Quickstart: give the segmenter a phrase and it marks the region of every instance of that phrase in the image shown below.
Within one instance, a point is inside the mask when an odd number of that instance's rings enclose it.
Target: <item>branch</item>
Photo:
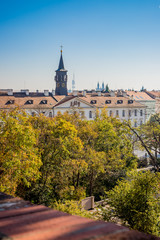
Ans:
[[[157,169],[158,171],[159,169],[159,167],[157,163],[156,159],[152,154],[144,142],[142,138],[135,130],[135,129],[130,126],[131,125],[127,123],[127,125],[133,133],[137,136],[140,141],[142,145],[143,146],[150,157],[153,164]]]

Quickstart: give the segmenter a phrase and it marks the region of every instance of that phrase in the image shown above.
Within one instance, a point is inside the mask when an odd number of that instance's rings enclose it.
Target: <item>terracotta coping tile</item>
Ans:
[[[138,240],[142,240],[146,239],[149,240],[160,239],[157,237],[153,236],[138,232],[139,231],[132,231],[125,227],[112,223],[100,221],[96,221],[91,219],[83,218],[79,216],[73,216],[66,213],[51,209],[41,205],[34,205],[19,198],[14,198],[0,195],[0,205],[3,205],[5,203],[16,203],[8,210],[0,211],[0,239],[7,240],[11,239],[14,240],[79,240],[131,240],[133,239]],[[19,209],[15,209],[15,206],[19,207]]]

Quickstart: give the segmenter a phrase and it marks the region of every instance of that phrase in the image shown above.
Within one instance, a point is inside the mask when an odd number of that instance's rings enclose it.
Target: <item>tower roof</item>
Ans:
[[[64,67],[63,56],[62,55],[62,51],[61,49],[61,54],[58,68],[56,71],[66,71]]]

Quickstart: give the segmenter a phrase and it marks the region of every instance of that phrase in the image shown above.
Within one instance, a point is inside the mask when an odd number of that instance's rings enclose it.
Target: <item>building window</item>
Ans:
[[[98,102],[95,100],[91,100],[90,104],[91,103],[92,104],[96,104]]]
[[[135,109],[135,116],[137,116],[137,109]]]
[[[27,100],[25,104],[33,104],[33,100]]]
[[[143,116],[143,110],[140,110],[140,116]]]
[[[119,100],[118,99],[117,104],[122,104],[123,102],[123,100]]]
[[[134,126],[135,127],[137,127],[137,121],[135,121]]]
[[[112,115],[112,110],[110,110],[110,114],[109,112],[110,118]]]
[[[129,110],[128,113],[129,117],[131,117],[131,110]]]
[[[125,117],[125,110],[122,110],[122,116]]]
[[[140,125],[144,124],[143,123],[142,119],[141,121],[140,119]]]
[[[8,100],[6,104],[6,105],[13,104],[14,104],[14,100]]]
[[[128,100],[128,104],[132,104],[133,102],[133,100]]]
[[[105,104],[111,104],[111,100],[107,100],[106,99]]]
[[[52,117],[52,112],[49,112],[49,117]]]
[[[47,100],[41,100],[40,104],[47,104]]]
[[[92,111],[89,111],[89,118],[92,118]]]
[[[119,116],[119,112],[120,111],[116,110],[116,116]]]

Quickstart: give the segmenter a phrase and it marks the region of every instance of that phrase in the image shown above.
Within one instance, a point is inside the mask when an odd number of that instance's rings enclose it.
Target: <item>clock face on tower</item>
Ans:
[[[57,87],[60,87],[60,83],[57,83]]]
[[[62,87],[65,87],[65,83],[62,83]]]

